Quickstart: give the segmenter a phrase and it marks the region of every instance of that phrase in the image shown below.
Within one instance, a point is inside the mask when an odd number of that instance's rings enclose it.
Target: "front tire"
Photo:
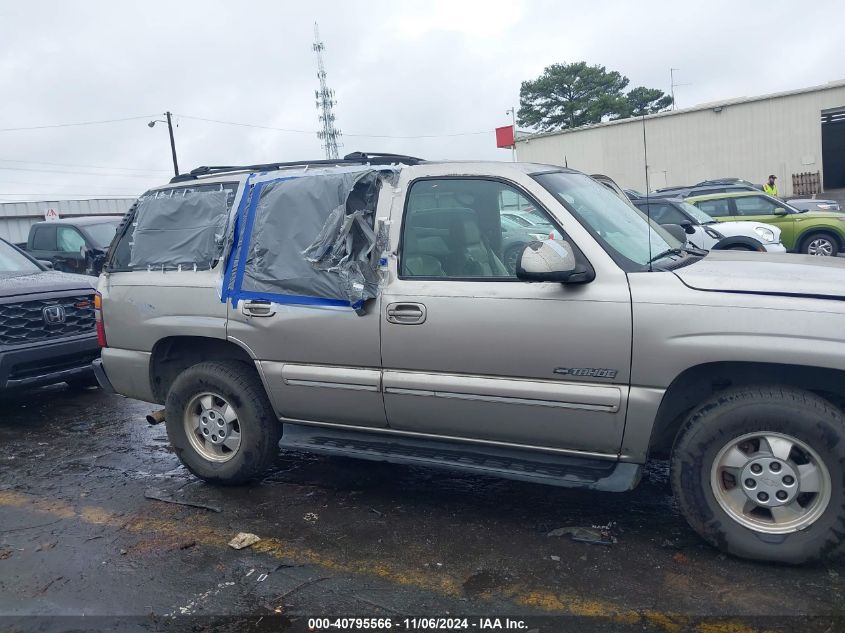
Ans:
[[[169,438],[178,458],[194,475],[211,483],[229,485],[245,483],[261,475],[271,464],[278,454],[282,428],[274,412],[261,382],[254,368],[244,363],[235,361],[216,361],[197,364],[182,372],[173,383],[166,398],[166,425]]]
[[[814,233],[802,239],[800,253],[816,256],[836,256],[840,249],[840,241],[835,237],[826,233]]]
[[[841,546],[845,529],[845,416],[829,402],[807,391],[785,387],[742,387],[721,392],[695,409],[677,436],[672,454],[671,479],[674,494],[687,521],[708,542],[732,554],[746,558],[797,564],[824,557]]]

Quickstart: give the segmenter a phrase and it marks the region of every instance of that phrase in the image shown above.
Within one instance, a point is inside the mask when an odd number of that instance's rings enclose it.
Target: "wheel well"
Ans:
[[[234,360],[243,362],[254,367],[254,361],[244,349],[233,343],[223,340],[205,337],[178,336],[165,338],[157,342],[153,349],[150,364],[150,383],[157,402],[163,403],[172,383],[179,374],[189,367],[201,362],[216,360]]]
[[[809,236],[820,234],[833,238],[841,250],[843,243],[843,238],[832,229],[822,228],[815,229],[814,227],[806,230],[800,235],[796,241],[796,250],[803,250],[804,244]]]
[[[677,432],[692,408],[701,403],[715,393],[730,387],[753,384],[776,384],[805,389],[825,398],[841,409],[845,409],[845,371],[796,365],[760,363],[726,362],[699,365],[686,370],[673,381],[664,395],[657,414],[650,442],[650,454],[664,456],[669,454]]]

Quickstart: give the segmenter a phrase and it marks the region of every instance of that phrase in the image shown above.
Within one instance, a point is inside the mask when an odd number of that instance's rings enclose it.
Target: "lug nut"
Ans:
[[[769,495],[764,492],[760,492],[762,493],[758,493],[757,497],[759,501],[763,502],[767,502],[769,499]]]
[[[752,473],[756,474],[760,474],[762,472],[762,468],[758,463],[757,465],[756,463],[751,465],[750,469],[751,469]]]
[[[793,485],[795,481],[793,477],[791,475],[787,475],[783,477],[783,483],[788,486]]]
[[[786,500],[788,496],[786,492],[781,490],[776,493],[776,495],[777,499],[782,501]]]
[[[770,465],[770,470],[773,472],[779,472],[781,469],[781,464],[778,462],[772,462]]]
[[[746,487],[752,489],[756,487],[756,483],[753,479],[749,478],[744,481]]]

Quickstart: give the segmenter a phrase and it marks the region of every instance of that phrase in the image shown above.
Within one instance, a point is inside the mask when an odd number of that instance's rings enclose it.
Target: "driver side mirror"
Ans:
[[[773,211],[773,215],[778,216],[784,216],[788,214],[788,211],[784,208],[779,208],[781,207],[777,208]]]
[[[692,223],[688,222],[686,222],[680,225],[684,230],[686,234],[690,235],[695,234],[695,229]]]
[[[42,260],[40,259],[36,261],[40,264],[40,265],[48,270],[53,270],[54,268],[53,264],[51,261],[47,260]]]
[[[516,278],[526,281],[553,282],[574,284],[587,283],[595,279],[595,273],[589,265],[578,262],[571,244],[564,240],[545,240],[529,242],[524,248],[519,257],[516,268]]]

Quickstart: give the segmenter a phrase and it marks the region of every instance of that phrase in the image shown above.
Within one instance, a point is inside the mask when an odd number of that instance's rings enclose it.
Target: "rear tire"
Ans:
[[[705,540],[729,553],[746,558],[795,564],[824,557],[840,548],[845,533],[845,415],[827,401],[807,391],[786,387],[764,386],[730,389],[719,393],[695,409],[678,434],[672,453],[671,480],[674,494],[687,521]]]
[[[819,256],[836,256],[841,248],[839,240],[835,237],[826,233],[813,233],[802,239],[801,244],[800,252],[804,254]]]
[[[272,463],[278,454],[282,427],[275,414],[256,370],[245,363],[234,361],[215,361],[197,364],[182,372],[173,383],[166,398],[166,425],[169,438],[178,457],[190,472],[210,483],[226,485],[241,484],[260,476]]]

